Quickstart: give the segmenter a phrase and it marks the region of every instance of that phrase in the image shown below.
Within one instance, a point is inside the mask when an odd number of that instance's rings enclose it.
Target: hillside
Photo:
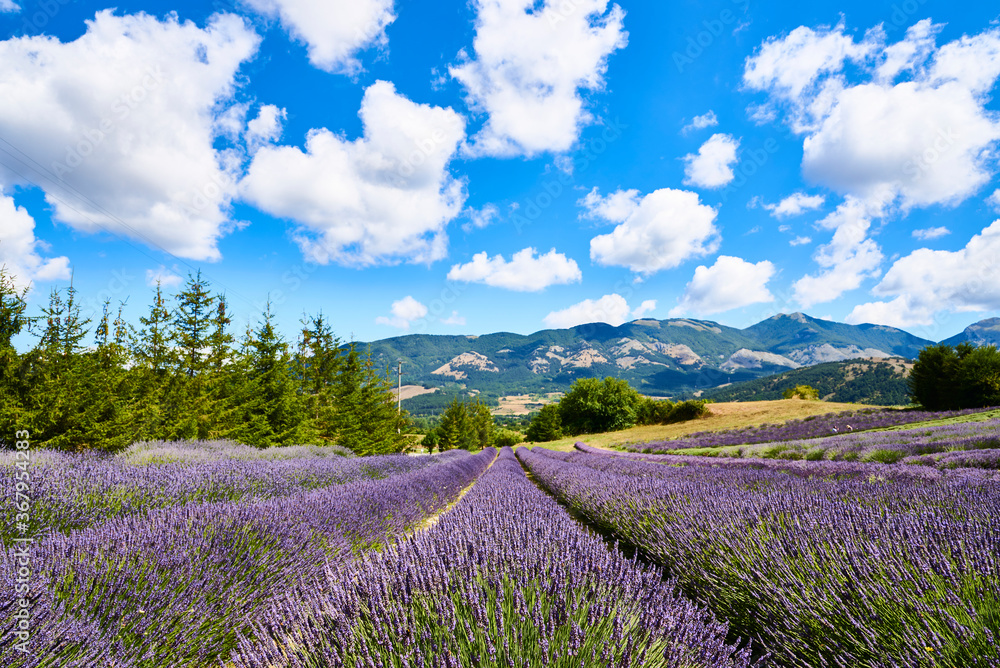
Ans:
[[[872,325],[855,326],[817,319],[800,313],[778,315],[742,330],[703,320],[685,319],[642,319],[616,326],[597,323],[570,328],[543,330],[529,335],[498,333],[479,336],[410,335],[371,342],[372,353],[380,363],[395,366],[402,359],[404,383],[440,388],[444,391],[410,400],[424,405],[443,401],[457,390],[475,390],[487,399],[513,394],[564,391],[577,377],[610,376],[622,377],[646,395],[673,396],[751,380],[809,366],[858,358],[915,357],[921,348],[931,343],[898,329]]]
[[[1000,318],[991,318],[980,321],[969,326],[962,332],[957,335],[941,342],[948,345],[957,345],[958,343],[967,342],[977,346],[988,345],[992,345],[1000,347]]]
[[[876,358],[826,363],[714,389],[697,394],[702,398],[723,402],[744,401],[759,401],[781,399],[785,390],[800,385],[808,385],[817,389],[821,398],[827,401],[881,405],[905,405],[910,403],[906,379],[913,364],[902,358]]]

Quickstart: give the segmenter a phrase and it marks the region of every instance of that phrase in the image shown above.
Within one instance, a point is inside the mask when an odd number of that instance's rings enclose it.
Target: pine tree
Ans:
[[[21,366],[22,358],[13,346],[12,340],[28,326],[30,320],[26,315],[28,287],[17,289],[12,276],[7,274],[5,267],[0,266],[0,443],[13,443],[16,431],[26,428],[30,421],[25,412],[24,399],[30,388],[25,382],[24,372]]]
[[[469,450],[475,449],[478,440],[474,425],[465,402],[459,401],[457,395],[443,412],[438,429],[439,434],[438,447],[440,451],[459,448]]]
[[[269,301],[257,329],[252,332],[244,347],[244,359],[246,378],[238,397],[240,407],[239,411],[244,417],[244,426],[237,427],[232,433],[242,442],[260,447],[302,443],[311,440],[310,422],[298,390],[298,383],[292,374],[288,346],[274,328],[274,318]]]
[[[321,312],[318,316],[312,317],[303,316],[302,325],[295,362],[296,375],[299,379],[309,416],[318,439],[325,443],[334,443],[336,439],[336,416],[335,393],[338,375],[343,365],[340,340],[335,337],[329,324],[325,321]]]
[[[64,302],[58,289],[52,288],[48,306],[41,308],[46,328],[35,335],[39,337],[37,345],[29,354],[30,384],[32,391],[26,398],[27,413],[31,414],[31,429],[33,440],[41,446],[68,449],[85,449],[93,446],[88,435],[85,414],[92,400],[89,394],[88,380],[95,370],[92,356],[84,355],[82,342],[91,319],[81,317],[79,304],[76,299],[76,290],[71,283]]]

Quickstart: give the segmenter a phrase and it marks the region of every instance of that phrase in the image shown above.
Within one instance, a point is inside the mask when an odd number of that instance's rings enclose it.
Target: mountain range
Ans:
[[[642,319],[615,326],[597,322],[566,329],[548,329],[531,334],[497,333],[479,336],[413,334],[370,342],[373,357],[381,364],[394,367],[403,361],[403,383],[447,390],[463,389],[491,396],[566,390],[576,378],[614,376],[626,379],[641,392],[654,396],[676,396],[809,366],[852,359],[915,358],[922,348],[935,343],[892,327],[870,324],[852,325],[814,318],[802,313],[779,314],[741,330],[710,321],[690,319]],[[978,322],[944,343],[972,342],[977,345],[1000,343],[1000,317]]]

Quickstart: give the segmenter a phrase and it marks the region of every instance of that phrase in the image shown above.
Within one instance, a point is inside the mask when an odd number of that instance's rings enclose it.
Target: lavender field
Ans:
[[[634,452],[659,453],[688,449],[701,449],[784,441],[799,441],[833,435],[888,428],[930,421],[951,419],[979,414],[994,414],[999,418],[998,408],[986,408],[949,411],[934,411],[887,409],[872,408],[819,415],[777,424],[766,424],[735,429],[692,433],[682,438],[624,445],[623,447]]]
[[[355,457],[333,449],[301,446],[260,450],[226,442],[140,443],[115,456],[84,457],[42,452],[32,463],[34,542],[25,552],[16,523],[2,525],[7,557],[0,566],[0,629],[0,666],[41,666],[392,667],[620,666],[651,667],[1000,666],[1000,529],[1000,474],[995,463],[996,420],[913,430],[851,434],[801,441],[831,454],[823,458],[771,458],[752,454],[776,444],[744,444],[745,454],[711,457],[600,450],[579,442],[574,453],[522,448],[416,456]],[[18,488],[13,459],[1,458],[0,482],[11,495]],[[904,455],[884,461],[867,454],[893,448]]]

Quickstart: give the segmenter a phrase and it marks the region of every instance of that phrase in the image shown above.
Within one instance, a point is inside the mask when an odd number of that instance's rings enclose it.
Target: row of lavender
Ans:
[[[284,497],[299,492],[362,479],[378,479],[447,461],[457,454],[442,454],[431,458],[394,455],[364,458],[346,457],[331,453],[329,449],[292,446],[264,451],[226,441],[140,444],[117,456],[47,452],[31,453],[36,459],[29,462],[27,484],[9,456],[10,462],[0,461],[0,498],[15,499],[15,492],[22,488],[30,499],[29,530],[17,531],[15,512],[0,515],[0,544],[10,545],[13,538],[26,534],[37,535],[55,531],[65,533],[99,524],[111,518],[145,514],[151,510],[186,504]]]
[[[926,463],[926,466],[907,466],[899,464],[887,464],[879,461],[837,460],[808,460],[799,458],[737,457],[709,457],[693,455],[649,454],[608,450],[576,442],[575,449],[581,452],[612,457],[619,460],[629,460],[676,467],[689,466],[710,466],[716,468],[758,469],[780,472],[807,478],[857,478],[882,481],[905,480],[914,483],[936,483],[944,478],[953,479],[959,478],[1000,481],[1000,473],[995,462],[1000,455],[1000,450],[960,451],[902,458],[901,463]],[[597,466],[618,467],[627,465],[608,462]],[[648,467],[639,466],[640,471],[649,471]]]
[[[678,439],[624,445],[627,449],[637,452],[661,452],[692,448],[709,448],[750,444],[812,439],[834,434],[886,428],[935,420],[946,419],[979,413],[996,412],[996,407],[939,412],[892,409],[869,409],[831,413],[794,420],[779,424],[767,424],[736,429],[693,433]]]
[[[664,580],[660,570],[639,564],[580,527],[558,503],[539,490],[527,478],[509,448],[503,448],[497,460],[466,495],[433,526],[380,553],[369,553],[353,563],[330,569],[324,583],[291,592],[256,623],[233,657],[238,668],[278,667],[393,666],[401,668],[520,667],[643,666],[661,668],[749,666],[751,650],[726,643],[727,627],[677,592],[674,580]]]
[[[52,533],[33,546],[26,560],[19,558],[20,547],[8,549],[0,566],[0,591],[8,592],[0,600],[0,666],[219,666],[260,614],[299,582],[319,579],[327,568],[351,560],[368,549],[378,548],[448,505],[485,470],[497,453],[491,449],[474,456],[464,452],[436,465],[433,458],[412,459],[425,462],[421,468],[375,480],[363,480],[267,499],[246,496],[235,502],[193,503],[124,516],[67,535]],[[29,570],[28,624],[16,617],[22,607],[14,593],[25,562]]]
[[[579,453],[558,453],[537,448],[517,452],[534,477],[567,505],[636,546],[675,575],[687,593],[704,602],[746,636],[759,637],[781,665],[817,668],[828,666],[878,666],[945,667],[996,666],[1000,660],[1000,578],[996,562],[1000,549],[1000,486],[993,482],[950,476],[932,484],[900,477],[885,481],[859,475],[837,480],[813,478],[749,466],[665,466],[628,458]],[[829,467],[829,462],[802,462]]]
[[[813,439],[724,446],[705,450],[690,451],[699,456],[753,458],[817,461],[821,460],[916,464],[943,469],[972,468],[1000,470],[1000,418],[982,421],[957,423],[897,430],[842,434]],[[689,450],[674,450],[674,455],[681,455]]]

